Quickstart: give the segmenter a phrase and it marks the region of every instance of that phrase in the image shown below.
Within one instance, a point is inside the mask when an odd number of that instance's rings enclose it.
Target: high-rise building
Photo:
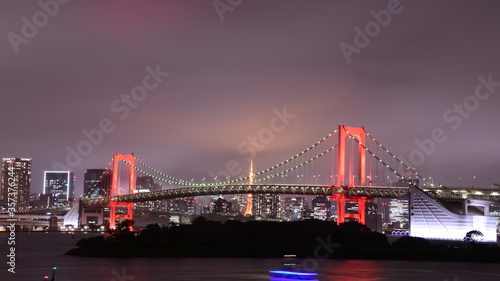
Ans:
[[[63,206],[66,202],[71,201],[74,197],[74,182],[75,180],[72,172],[68,171],[45,171],[44,176],[44,194],[49,195],[50,198],[49,201],[50,206]]]
[[[382,217],[378,212],[378,203],[376,202],[367,202],[365,203],[366,215],[366,226],[372,230],[373,231],[382,232]],[[375,201],[377,200],[376,198]]]
[[[30,196],[30,202],[32,202],[39,201],[40,199],[40,194],[35,193],[31,193]]]
[[[408,208],[409,204],[409,200],[406,198],[394,198],[390,199],[389,206],[389,227],[395,229],[406,229],[410,226],[408,224],[409,222],[409,210]]]
[[[239,213],[244,214],[246,210],[247,200],[247,195],[245,194],[237,194],[233,197],[235,200],[236,204],[233,203],[233,208],[237,208],[235,207],[239,208],[235,210],[235,213]]]
[[[87,169],[84,173],[84,178],[83,187],[84,185],[83,193],[90,197],[94,197],[103,196],[109,191],[111,184],[111,174],[110,170],[102,169]]]
[[[258,194],[253,196],[253,215],[258,218],[267,219],[273,219],[278,218],[279,209],[280,203],[279,196],[276,194]]]
[[[281,199],[282,203],[280,207],[280,211],[281,219],[289,221],[294,221],[303,219],[303,214],[302,210],[309,207],[308,206],[308,205],[305,197],[285,197]]]
[[[241,214],[244,213],[240,211],[241,209],[240,202],[240,197],[238,195],[240,194],[236,195],[235,195],[230,199],[231,205],[232,206],[231,213],[237,214]]]
[[[139,192],[146,192],[157,191],[161,190],[161,188],[160,184],[156,184],[153,177],[151,176],[146,176],[142,175],[137,177],[136,182],[136,190]]]
[[[197,202],[195,198],[196,197],[185,197],[184,199],[186,203],[187,208],[187,212],[185,213],[192,215],[196,214],[196,210]]]
[[[143,192],[148,192],[157,191],[161,190],[161,185],[156,183],[155,182],[152,176],[141,175],[136,178],[136,192],[140,193]],[[152,211],[160,211],[165,209],[165,206],[168,202],[161,200],[157,200],[153,201],[147,201],[134,203],[136,207],[146,208]],[[173,208],[177,208],[178,209],[182,207],[182,204],[179,204],[176,200],[178,199],[172,199],[173,204]]]
[[[230,213],[231,211],[231,202],[229,202],[225,199],[221,198],[218,198],[216,201],[212,201],[211,206],[212,204],[212,213],[220,214],[223,213]]]
[[[313,210],[310,208],[309,208],[306,207],[302,209],[302,218],[300,219],[304,220],[309,219],[313,219],[314,217]]]
[[[315,219],[324,220],[329,220],[331,217],[331,201],[325,196],[318,196],[312,200],[312,206],[313,216]]]
[[[176,213],[182,213],[194,215],[196,212],[198,203],[194,197],[184,197],[182,198],[168,199],[161,202],[165,202],[167,206],[166,207],[166,211]],[[158,208],[154,210],[161,210]]]
[[[30,200],[29,206],[32,208],[36,208],[41,207],[40,194],[36,193],[31,193],[29,202]]]
[[[389,218],[390,212],[389,213],[390,207],[390,199],[386,198],[377,198],[376,200],[378,203],[378,213],[381,215],[383,224],[384,225],[386,226],[389,222]]]
[[[331,207],[330,211],[331,213],[330,215],[332,219],[337,220],[337,206],[338,202],[336,201],[330,201]]]
[[[2,201],[8,202],[10,197],[16,200],[16,209],[26,208],[29,206],[30,196],[31,174],[32,162],[32,158],[3,158],[2,165],[2,182],[0,195]],[[14,188],[17,192],[11,192]]]
[[[211,214],[212,212],[211,208],[212,210],[212,207],[213,209],[212,204],[206,204],[201,207],[201,214],[204,215]]]

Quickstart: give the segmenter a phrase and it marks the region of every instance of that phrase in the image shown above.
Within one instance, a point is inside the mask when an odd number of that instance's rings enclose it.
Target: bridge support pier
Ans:
[[[474,207],[479,210],[484,214],[481,215],[485,216],[489,216],[490,215],[489,208],[491,203],[487,201],[483,200],[469,199],[465,200],[463,200],[463,214],[465,215],[469,215],[469,206]]]
[[[114,153],[113,158],[113,166],[112,181],[110,190],[109,195],[112,197],[127,194],[132,194],[136,192],[135,160],[135,156],[133,154],[127,155]],[[134,203],[130,202],[121,202],[110,200],[108,206],[110,209],[110,214],[109,229],[116,229],[116,220],[120,218],[125,218],[129,220],[133,220],[133,209]],[[120,186],[121,182],[119,177],[120,171],[118,163],[121,161],[125,162],[128,166],[128,188],[123,188]],[[127,208],[127,214],[120,213],[118,215],[116,211],[122,208]],[[126,189],[129,192],[127,193],[122,192]]]
[[[337,224],[345,222],[345,219],[350,218],[356,219],[360,224],[366,224],[366,212],[365,207],[366,203],[369,199],[365,197],[350,197],[343,194],[335,194],[331,199],[337,202]],[[345,206],[346,208],[346,202],[354,202],[358,204],[358,209],[357,213],[346,213]]]
[[[124,202],[110,201],[108,207],[109,205],[110,221],[110,229],[115,229],[116,227],[116,220],[122,218],[128,219],[129,220],[133,220],[133,209],[134,203],[126,202],[125,204]],[[118,210],[122,209],[126,208],[127,210],[127,214],[121,213],[116,214]]]

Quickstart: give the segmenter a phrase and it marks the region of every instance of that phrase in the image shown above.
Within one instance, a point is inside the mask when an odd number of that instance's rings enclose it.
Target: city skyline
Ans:
[[[43,171],[53,170],[56,162],[69,168],[76,176],[75,196],[82,194],[84,170],[105,168],[114,153],[134,153],[157,169],[176,177],[200,181],[227,169],[227,164],[235,160],[243,175],[248,174],[250,153],[255,152],[255,170],[260,171],[288,158],[335,130],[339,123],[354,126],[366,126],[367,130],[395,154],[408,160],[412,151],[421,151],[426,157],[417,168],[425,176],[434,178],[435,184],[488,186],[500,180],[498,176],[500,153],[496,147],[500,132],[495,129],[498,116],[500,70],[497,52],[500,40],[496,35],[500,21],[496,15],[499,3],[404,1],[390,12],[387,1],[367,2],[363,5],[345,2],[322,2],[246,1],[221,15],[210,2],[186,3],[175,1],[141,3],[109,1],[105,4],[72,2],[59,6],[57,13],[26,42],[15,46],[7,35],[0,43],[0,50],[4,63],[1,89],[6,98],[0,107],[2,121],[0,156],[33,158],[31,193],[43,193]],[[31,22],[35,13],[44,10],[35,2],[4,2],[1,11],[6,23],[0,27],[2,34],[23,35],[24,16]],[[417,144],[433,137],[434,129],[442,129],[447,139],[427,151]],[[377,35],[366,37],[366,27],[372,22],[383,22]],[[146,94],[129,99],[137,85],[147,89]],[[273,132],[268,143],[251,141],[267,132]],[[90,153],[69,160],[68,154],[79,149]],[[355,46],[359,51],[346,56],[346,46]],[[362,47],[356,45],[364,36],[368,39]]]

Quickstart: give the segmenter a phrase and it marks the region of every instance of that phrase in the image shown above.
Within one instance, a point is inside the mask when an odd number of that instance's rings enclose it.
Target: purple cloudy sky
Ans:
[[[467,184],[486,185],[500,181],[500,86],[491,83],[492,94],[486,87],[479,88],[483,100],[474,97],[479,75],[500,82],[500,1],[403,1],[398,5],[388,1],[270,1],[262,0],[228,1],[236,6],[220,15],[211,1],[150,1],[108,0],[104,1],[72,1],[66,4],[49,5],[53,15],[45,18],[38,1],[0,1],[1,24],[0,55],[0,90],[2,97],[0,104],[0,157],[33,157],[32,192],[42,192],[43,170],[51,170],[54,162],[66,164],[67,147],[75,148],[85,137],[81,132],[98,128],[101,120],[108,118],[114,129],[72,168],[77,176],[76,194],[81,194],[83,171],[88,168],[101,168],[107,165],[114,151],[122,153],[133,152],[152,166],[174,176],[199,179],[224,169],[229,160],[236,160],[247,170],[246,156],[238,152],[238,145],[268,126],[275,108],[297,116],[256,156],[257,171],[286,159],[336,129],[339,123],[355,126],[366,126],[367,130],[396,154],[407,158],[417,147],[414,141],[429,138],[433,129],[442,128],[448,138],[417,168],[424,174],[449,185]],[[355,26],[364,30],[374,18],[370,11],[386,10],[389,2],[395,5],[389,22],[363,46],[347,60],[339,45],[343,42],[355,46]],[[157,67],[170,74],[125,116],[121,95],[142,84],[148,66]],[[39,27],[34,31],[24,26],[23,17],[32,23],[34,14]],[[468,101],[462,116],[453,109]]]

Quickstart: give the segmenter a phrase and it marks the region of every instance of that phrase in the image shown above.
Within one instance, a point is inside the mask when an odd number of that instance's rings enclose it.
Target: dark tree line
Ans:
[[[132,221],[125,221],[117,226],[117,229],[106,236],[100,236],[82,239],[77,244],[78,248],[72,250],[66,254],[85,256],[99,256],[116,257],[137,256],[204,257],[282,257],[286,254],[294,254],[298,257],[310,257],[314,255],[314,250],[322,246],[321,240],[341,245],[328,254],[330,258],[363,259],[395,259],[500,262],[500,248],[466,243],[461,247],[446,245],[434,245],[423,238],[404,236],[389,245],[386,235],[372,231],[364,225],[356,222],[348,222],[338,225],[332,221],[310,220],[288,222],[253,221],[245,222],[230,220],[224,223],[208,220],[203,217],[198,217],[189,225],[170,224],[167,228],[154,224],[149,225],[139,233],[131,232]]]
[[[290,222],[253,221],[243,222],[230,220],[224,223],[208,220],[203,217],[198,217],[189,225],[177,225],[173,224],[168,227],[161,227],[156,224],[149,225],[135,236],[130,230],[131,222],[126,221],[118,226],[106,239],[102,236],[82,239],[76,244],[83,250],[96,250],[119,253],[127,255],[126,249],[131,255],[216,256],[246,256],[255,257],[262,256],[279,257],[289,253],[306,256],[311,254],[313,250],[318,244],[318,239],[327,240],[344,246],[385,247],[389,246],[386,236],[372,231],[364,225],[354,222],[348,222],[338,225],[333,222],[317,220],[309,220]]]

